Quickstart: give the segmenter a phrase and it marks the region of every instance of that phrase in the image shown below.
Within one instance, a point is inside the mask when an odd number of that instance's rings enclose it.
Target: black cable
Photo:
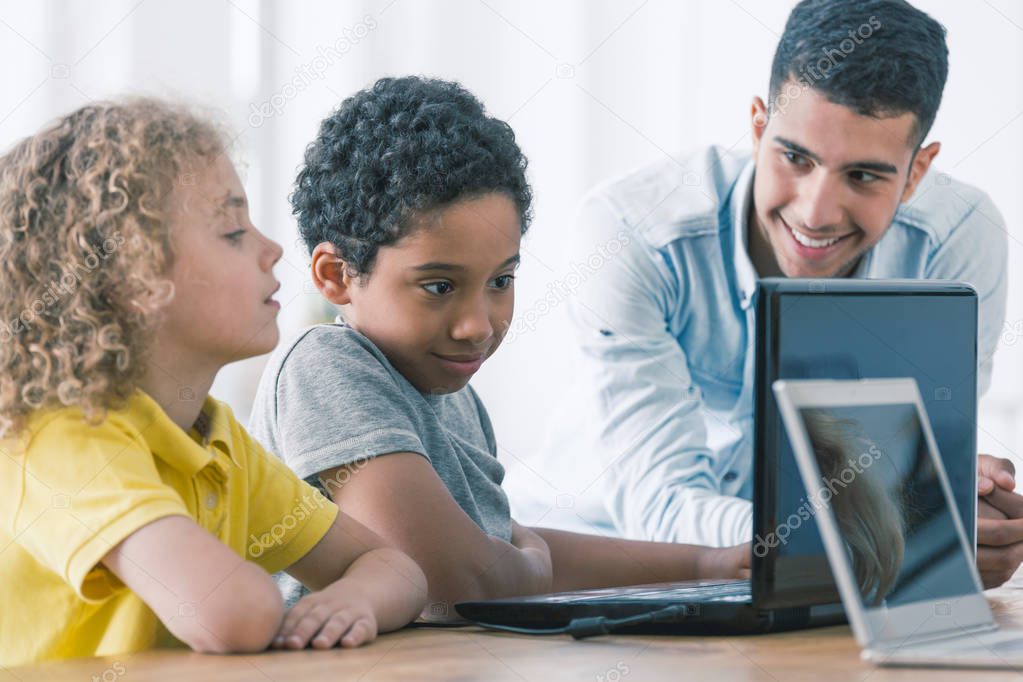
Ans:
[[[690,615],[691,606],[679,604],[632,616],[619,618],[608,618],[603,616],[579,618],[572,619],[567,626],[552,628],[532,628],[503,625],[476,621],[477,625],[492,630],[519,634],[542,635],[568,634],[577,640],[600,635],[605,635],[623,627],[646,623],[665,622],[676,622]]]

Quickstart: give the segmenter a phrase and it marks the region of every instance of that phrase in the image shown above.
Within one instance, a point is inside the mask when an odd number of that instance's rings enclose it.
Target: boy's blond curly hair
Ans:
[[[168,221],[169,199],[177,183],[193,183],[198,173],[226,149],[226,137],[218,127],[176,104],[142,98],[85,105],[16,145],[0,159],[0,438],[18,435],[31,411],[53,407],[78,407],[92,424],[103,420],[107,410],[122,406],[142,377],[149,334],[161,306],[174,293],[169,278],[174,255]]]

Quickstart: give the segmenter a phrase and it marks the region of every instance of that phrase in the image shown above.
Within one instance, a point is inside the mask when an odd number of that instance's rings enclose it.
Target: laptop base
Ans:
[[[749,635],[843,624],[847,621],[841,603],[765,610],[754,607],[749,593],[749,581],[688,581],[688,582],[580,591],[456,604],[456,611],[463,617],[484,626],[488,624],[542,630],[567,626],[573,619],[599,617],[615,619],[639,615],[673,606],[685,605],[684,611],[675,620],[622,627],[614,632],[626,634],[711,635]]]

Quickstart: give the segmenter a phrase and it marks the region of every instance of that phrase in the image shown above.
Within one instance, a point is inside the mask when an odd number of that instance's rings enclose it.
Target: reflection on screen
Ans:
[[[976,501],[976,327],[976,298],[961,296],[935,295],[786,295],[781,297],[777,315],[777,371],[773,379],[844,379],[912,377],[917,381],[960,515],[968,523],[967,533],[972,536]],[[805,492],[789,441],[772,411],[773,395],[765,395],[766,421],[777,426],[772,438],[761,445],[772,468],[765,470],[766,482],[774,487],[766,496],[765,517],[756,520],[755,539],[768,538],[783,525],[788,536],[771,545],[763,577],[776,606],[803,602],[810,594],[819,603],[839,600],[814,516],[795,525],[787,522],[806,503]]]
[[[915,404],[806,408],[799,410],[820,470],[823,489],[805,501],[813,514],[830,504],[843,543],[850,558],[864,606],[898,606],[922,600],[960,596],[976,590],[967,555],[963,550],[948,503],[928,451]]]

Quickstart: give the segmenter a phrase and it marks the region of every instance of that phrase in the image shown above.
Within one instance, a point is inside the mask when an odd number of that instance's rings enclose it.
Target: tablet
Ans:
[[[986,647],[976,647],[978,634],[996,630],[973,557],[917,383],[911,378],[853,381],[779,381],[772,385],[806,491],[805,512],[816,518],[847,613],[859,643],[883,660],[920,662],[921,658],[939,660],[956,646],[991,656]],[[932,653],[927,646],[939,638],[947,642]],[[1018,646],[1021,641],[1017,634],[1003,637]]]

